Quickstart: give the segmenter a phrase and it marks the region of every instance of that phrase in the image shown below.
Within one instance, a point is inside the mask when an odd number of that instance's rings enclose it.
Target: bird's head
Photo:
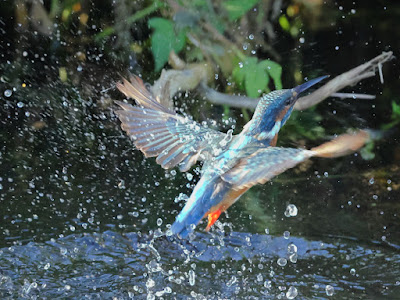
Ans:
[[[294,88],[290,89],[277,90],[269,93],[261,98],[256,109],[252,119],[249,123],[247,130],[253,136],[260,140],[273,139],[288,119],[293,110],[293,107],[297,100],[300,94],[319,82],[328,77],[329,76],[323,76],[313,79]]]

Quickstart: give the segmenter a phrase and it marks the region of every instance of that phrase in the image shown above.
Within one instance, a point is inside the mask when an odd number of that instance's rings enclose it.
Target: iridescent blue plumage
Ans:
[[[310,150],[274,147],[279,131],[289,117],[299,94],[325,78],[324,75],[292,89],[274,91],[262,97],[251,120],[239,135],[226,134],[209,129],[162,106],[146,88],[139,77],[131,77],[131,83],[126,80],[117,86],[125,95],[136,100],[138,107],[121,102],[116,103],[123,109],[116,111],[122,123],[122,127],[133,140],[135,145],[147,156],[157,156],[157,161],[163,168],[171,168],[179,164],[181,171],[186,171],[198,160],[203,160],[202,176],[184,207],[177,217],[170,231],[185,238],[206,215],[209,219],[207,230],[218,219],[219,215],[235,202],[245,192],[252,186],[266,181],[312,156],[330,157],[338,154],[343,155],[358,148],[369,137],[365,131],[355,136],[344,135],[333,141]]]

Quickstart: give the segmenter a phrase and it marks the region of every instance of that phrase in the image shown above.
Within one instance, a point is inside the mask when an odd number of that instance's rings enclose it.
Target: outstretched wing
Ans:
[[[212,154],[212,146],[219,147],[224,144],[224,140],[227,136],[226,134],[210,129],[195,122],[179,115],[160,104],[146,88],[139,77],[132,77],[130,82],[124,79],[122,83],[117,84],[118,89],[128,97],[135,99],[138,106],[133,106],[124,102],[116,101],[116,103],[123,109],[115,111],[121,121],[121,127],[133,140],[136,147],[142,151],[148,157],[157,157],[156,161],[164,168],[171,168],[182,162],[180,167],[181,171],[187,171],[200,157],[200,155],[208,155]]]
[[[252,154],[239,160],[238,164],[221,176],[226,181],[232,184],[235,190],[239,190],[243,188],[249,188],[254,185],[264,183],[288,169],[292,168],[301,162],[313,156],[322,157],[337,157],[346,155],[356,151],[366,144],[370,139],[374,137],[374,132],[367,130],[359,130],[351,134],[345,134],[338,136],[334,139],[314,148],[310,150],[293,148],[270,147],[257,150]]]
[[[239,190],[245,188],[249,188],[257,184],[263,184],[272,178],[282,173],[286,170],[295,166],[299,163],[314,155],[314,152],[309,150],[292,148],[268,147],[257,151],[245,158],[242,158],[236,166],[221,176],[223,180],[233,185],[235,190]]]

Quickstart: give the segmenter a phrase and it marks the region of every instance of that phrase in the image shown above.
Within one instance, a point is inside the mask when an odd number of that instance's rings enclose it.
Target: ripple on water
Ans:
[[[362,246],[353,241],[330,243],[326,241],[310,241],[296,237],[273,237],[266,235],[254,235],[239,233],[233,233],[225,237],[209,238],[213,235],[198,233],[192,241],[182,241],[166,236],[155,239],[133,233],[122,235],[115,232],[109,231],[99,234],[72,235],[43,243],[32,243],[0,249],[0,263],[2,267],[0,278],[0,296],[12,298],[19,297],[34,298],[34,296],[103,298],[120,297],[124,299],[141,297],[190,296],[195,294],[198,298],[222,297],[227,298],[244,296],[269,297],[283,296],[290,299],[301,297],[325,297],[334,295],[338,297],[365,296],[371,293],[389,296],[399,288],[400,268],[393,268],[400,263],[400,255],[394,251],[377,245]],[[286,264],[276,262],[285,260]],[[295,253],[296,261],[292,260]]]

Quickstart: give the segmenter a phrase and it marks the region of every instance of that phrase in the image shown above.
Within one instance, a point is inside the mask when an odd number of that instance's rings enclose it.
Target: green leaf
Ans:
[[[245,84],[247,96],[255,98],[258,97],[266,88],[269,82],[269,78],[263,66],[259,64],[256,64],[252,69],[248,68],[246,72]]]
[[[373,141],[369,141],[360,151],[360,153],[363,159],[366,160],[371,160],[375,157],[374,148],[374,143]]]
[[[149,27],[154,29],[153,33],[151,36],[151,48],[153,55],[155,63],[155,71],[159,71],[165,64],[168,60],[169,54],[172,49],[177,53],[182,50],[185,44],[186,40],[186,34],[184,30],[181,31],[176,34],[174,28],[173,22],[163,18],[153,18],[148,21]]]
[[[394,101],[392,101],[392,119],[395,119],[400,117],[400,105],[398,104]]]
[[[282,29],[286,31],[290,31],[290,24],[288,20],[285,15],[281,15],[279,18],[279,23]]]
[[[275,88],[277,90],[282,89],[283,85],[282,84],[281,78],[282,72],[282,67],[277,63],[270,60],[265,60],[259,63],[265,68],[267,72],[274,82]]]
[[[254,69],[257,63],[257,58],[253,57],[248,57],[243,61],[238,63],[234,69],[233,68],[232,74],[235,81],[238,85],[240,89],[245,90],[245,85],[247,73]]]
[[[228,13],[228,18],[229,16],[230,21],[232,21],[236,20],[242,16],[259,2],[261,0],[229,0],[222,3],[224,7]]]
[[[234,80],[239,87],[240,89],[244,89],[245,69],[244,71],[243,64],[243,62],[241,62],[237,65],[236,65],[232,72],[232,75]]]
[[[258,97],[262,92],[266,90],[269,82],[269,78],[266,65],[258,62],[256,57],[248,57],[245,61],[238,64],[234,69],[232,73],[233,77],[235,81],[241,89],[244,89],[249,97]]]

